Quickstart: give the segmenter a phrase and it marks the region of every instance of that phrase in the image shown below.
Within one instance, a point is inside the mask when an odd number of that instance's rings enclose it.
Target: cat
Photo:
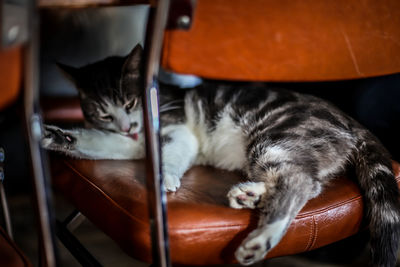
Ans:
[[[369,225],[373,266],[394,266],[398,249],[400,217],[399,192],[391,167],[390,155],[375,137],[358,123],[327,102],[315,97],[281,89],[268,88],[263,85],[242,83],[238,85],[212,81],[205,81],[194,89],[180,90],[162,84],[160,98],[163,171],[165,190],[174,191],[179,189],[181,176],[194,164],[210,165],[227,170],[243,170],[250,181],[233,186],[227,195],[231,207],[239,209],[246,208],[261,210],[258,227],[246,237],[235,253],[237,260],[245,266],[261,260],[281,239],[292,221],[308,200],[317,196],[331,179],[351,166],[355,169],[358,183],[364,196],[366,211],[365,215]],[[53,126],[45,126],[42,144],[44,148],[61,152],[72,157],[91,159],[140,159],[145,157],[142,111],[142,79],[141,75],[142,47],[138,44],[127,57],[110,57],[98,62],[77,68],[60,64],[59,66],[75,84],[78,89],[83,113],[89,128],[68,130]]]

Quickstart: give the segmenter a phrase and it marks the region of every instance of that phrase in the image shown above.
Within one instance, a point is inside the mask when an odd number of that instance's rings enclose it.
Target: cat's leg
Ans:
[[[246,196],[254,194],[265,191],[259,195],[260,204],[254,206],[260,207],[261,213],[259,221],[258,228],[251,232],[239,247],[235,253],[236,258],[241,264],[248,265],[263,259],[268,252],[277,245],[285,233],[288,227],[298,213],[308,200],[319,194],[321,186],[317,180],[311,178],[309,174],[304,172],[297,166],[287,166],[285,167],[279,166],[283,169],[274,169],[266,170],[262,176],[259,176],[257,180],[263,180],[266,182],[254,182],[248,187],[244,189]],[[231,200],[231,206],[251,207],[251,204],[239,198],[235,198],[236,203],[232,206],[233,200]],[[264,189],[257,188],[263,185]]]
[[[291,220],[289,216],[285,216],[269,222],[271,223],[266,223],[266,218],[262,218],[259,227],[251,232],[235,252],[235,256],[238,261],[243,265],[250,265],[256,262],[264,259],[266,255],[272,248],[278,244],[290,224]]]
[[[67,130],[54,126],[45,125],[42,141],[42,146],[46,149],[61,152],[69,156],[85,159],[141,159],[145,157],[144,140],[143,134],[139,134],[137,140],[115,133],[93,129],[79,129]]]
[[[164,185],[167,191],[176,191],[180,186],[180,180],[183,175],[192,165],[197,155],[198,149],[198,142],[196,138],[187,126],[183,125],[170,125],[162,129],[162,163],[164,178]]]

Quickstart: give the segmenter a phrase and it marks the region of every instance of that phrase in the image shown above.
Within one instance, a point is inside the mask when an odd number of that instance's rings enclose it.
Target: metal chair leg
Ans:
[[[101,267],[102,265],[97,260],[80,242],[70,231],[67,226],[69,224],[57,221],[56,228],[58,237],[61,242],[81,265],[86,267]]]
[[[72,232],[73,231],[83,223],[86,219],[86,218],[82,213],[77,210],[74,210],[63,222],[63,223],[68,230]]]
[[[11,239],[13,239],[13,235],[11,221],[6,195],[4,188],[3,182],[5,177],[4,176],[3,163],[5,158],[5,154],[3,148],[0,148],[0,192],[1,204],[3,212],[3,215],[5,223],[7,233]]]
[[[165,267],[170,266],[166,204],[166,195],[162,186],[162,164],[160,142],[160,128],[159,105],[158,101],[159,96],[157,80],[160,56],[164,30],[166,26],[169,7],[169,0],[158,1],[157,7],[150,9],[145,44],[145,63],[144,96],[143,100],[146,144],[146,180],[149,209],[151,233],[152,241],[153,265]]]
[[[41,256],[41,265],[48,267],[53,267],[58,266],[57,261],[57,253],[54,235],[54,221],[48,177],[48,166],[40,146],[41,132],[42,127],[41,118],[39,111],[39,103],[38,99],[39,91],[39,30],[38,32],[39,21],[36,1],[28,1],[30,5],[28,14],[29,20],[29,32],[30,36],[25,48],[25,85],[24,100],[26,127],[27,128],[33,174],[33,184],[36,201],[37,211],[39,224]]]

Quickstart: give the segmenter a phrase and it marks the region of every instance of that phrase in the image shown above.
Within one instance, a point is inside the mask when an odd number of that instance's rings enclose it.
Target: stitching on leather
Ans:
[[[345,205],[358,200],[362,199],[362,197],[363,196],[359,195],[352,198],[341,202],[334,205],[329,206],[325,208],[317,210],[318,211],[312,211],[303,213],[296,216],[296,218],[300,218],[309,217],[310,214],[320,214],[324,212],[338,207],[341,206]]]
[[[304,251],[308,251],[311,245],[313,239],[314,227],[314,220],[315,220],[314,216],[312,216],[312,220],[311,225],[309,238],[306,246]]]
[[[309,248],[310,251],[314,246],[316,242],[318,235],[318,223],[314,216],[313,216],[314,232],[314,236],[313,241],[310,247]]]
[[[311,214],[320,214],[324,212],[350,203],[356,201],[363,198],[362,197],[360,194],[352,198],[335,204],[324,208],[317,211],[312,211],[296,215],[296,219],[299,219],[307,217]],[[400,181],[400,175],[397,177],[395,177],[397,183],[399,183]]]

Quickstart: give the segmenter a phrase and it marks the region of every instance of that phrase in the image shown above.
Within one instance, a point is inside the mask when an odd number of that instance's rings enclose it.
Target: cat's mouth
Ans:
[[[135,133],[127,135],[134,140],[137,141],[139,136],[138,137],[138,133]]]
[[[134,140],[137,141],[139,137],[139,134],[137,133],[121,133],[121,134]]]

